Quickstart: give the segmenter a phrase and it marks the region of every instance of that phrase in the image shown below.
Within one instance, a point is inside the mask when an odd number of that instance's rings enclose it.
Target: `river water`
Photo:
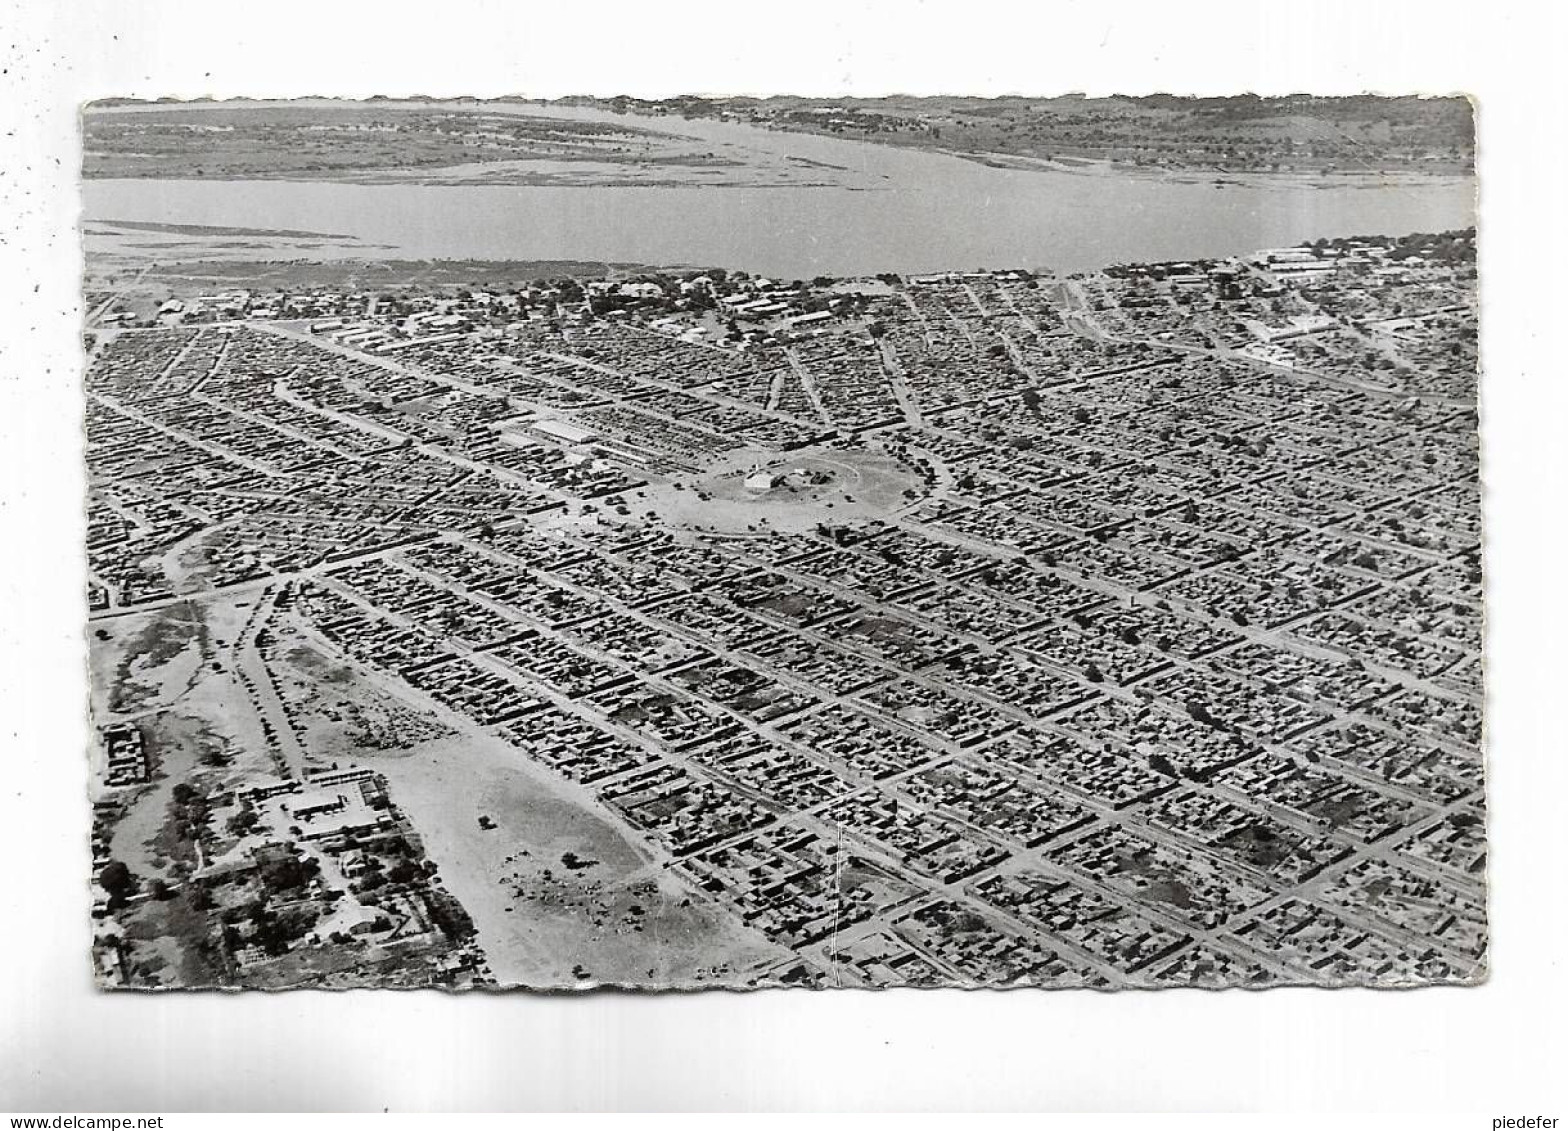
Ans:
[[[722,187],[605,185],[377,184],[293,181],[89,180],[84,185],[84,218],[342,233],[364,242],[357,249],[323,248],[319,254],[408,259],[596,260],[662,265],[724,266],[788,278],[1006,267],[1079,271],[1111,263],[1230,255],[1322,237],[1451,229],[1474,224],[1474,181],[1469,177],[1347,176],[1336,179],[1161,177],[1093,167],[1085,171],[998,168],[946,154],[772,130],[728,122],[613,118],[625,124],[680,134],[775,167],[782,160],[819,163],[826,184]],[[609,120],[608,113],[550,107],[549,116]]]

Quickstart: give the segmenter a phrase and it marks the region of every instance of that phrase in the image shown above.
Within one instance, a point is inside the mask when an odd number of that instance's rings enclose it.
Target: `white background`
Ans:
[[[1552,351],[1562,332],[1563,19],[1552,6],[1420,2],[1260,3],[739,2],[427,3],[140,3],[2,0],[0,13],[0,763],[0,1111],[800,1108],[1126,1110],[1433,1110],[1504,1114],[1562,1112],[1563,860],[1563,377]],[[463,94],[891,93],[1050,94],[1074,90],[1096,93],[1472,93],[1480,102],[1490,784],[1493,851],[1493,978],[1482,988],[1404,992],[930,992],[446,997],[438,993],[97,995],[89,981],[80,413],[75,106],[100,96]]]

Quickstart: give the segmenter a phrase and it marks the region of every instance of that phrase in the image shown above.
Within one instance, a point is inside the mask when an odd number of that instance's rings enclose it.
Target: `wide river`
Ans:
[[[1285,177],[1177,179],[1106,171],[1066,172],[996,168],[949,155],[719,122],[615,117],[604,112],[555,108],[511,111],[617,122],[696,138],[776,167],[782,161],[824,163],[839,184],[754,187],[583,185],[520,186],[326,183],[302,181],[87,180],[83,218],[347,234],[367,244],[356,256],[407,259],[580,260],[738,268],[787,278],[1008,267],[1078,271],[1113,263],[1230,255],[1322,237],[1453,229],[1474,224],[1474,180],[1464,177],[1347,177],[1314,183]]]

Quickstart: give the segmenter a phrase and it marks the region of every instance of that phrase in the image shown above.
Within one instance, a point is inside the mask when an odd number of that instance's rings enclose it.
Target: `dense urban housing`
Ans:
[[[787,281],[732,269],[632,270],[496,284],[316,284],[199,290],[135,299],[114,279],[89,281],[86,398],[95,751],[95,966],[104,985],[1235,986],[1473,982],[1486,967],[1475,234],[1467,231],[1317,240],[1236,257],[1119,265],[1071,274],[1002,270]]]

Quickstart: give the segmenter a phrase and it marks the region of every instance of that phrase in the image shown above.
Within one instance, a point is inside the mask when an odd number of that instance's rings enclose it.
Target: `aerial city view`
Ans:
[[[1487,961],[1474,132],[1463,98],[629,98],[99,102],[82,113],[93,973],[104,988],[705,988],[1418,986],[1483,980]]]

